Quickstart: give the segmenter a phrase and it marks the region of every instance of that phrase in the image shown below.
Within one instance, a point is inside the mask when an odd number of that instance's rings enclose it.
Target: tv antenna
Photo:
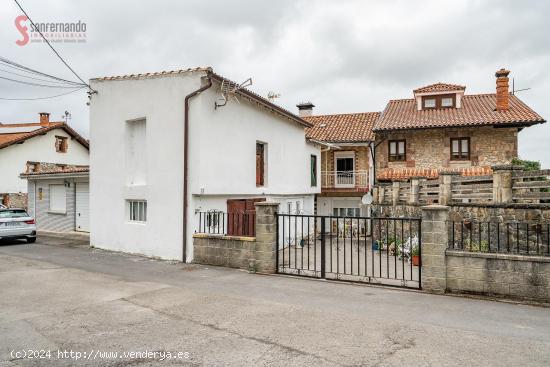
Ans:
[[[274,92],[273,91],[269,91],[267,97],[269,101],[273,103],[275,99],[280,98],[282,94]]]
[[[220,96],[215,102],[215,109],[225,106],[229,100],[233,99],[238,103],[240,103],[236,95],[239,90],[249,87],[252,83],[252,79],[248,78],[243,82],[239,84],[226,79],[223,79],[220,85]]]
[[[530,88],[517,89],[516,91],[515,86],[515,80],[516,79],[512,78],[512,95],[513,95],[517,92],[519,92],[529,90],[532,88],[528,87]]]
[[[72,117],[71,113],[69,111],[65,111],[63,115],[61,117],[64,121],[67,124]]]

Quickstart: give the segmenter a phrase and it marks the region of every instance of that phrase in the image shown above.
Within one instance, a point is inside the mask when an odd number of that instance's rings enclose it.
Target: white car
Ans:
[[[36,240],[36,229],[35,220],[31,217],[28,214],[24,209],[14,208],[5,208],[0,210],[0,239],[25,239],[29,243],[34,243]]]

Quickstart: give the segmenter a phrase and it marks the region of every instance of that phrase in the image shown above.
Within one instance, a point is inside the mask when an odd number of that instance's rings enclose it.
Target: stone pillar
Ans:
[[[440,205],[450,205],[452,202],[452,177],[460,174],[457,172],[440,172],[439,198],[438,200]]]
[[[493,203],[508,203],[512,202],[512,176],[513,170],[518,168],[511,165],[500,165],[498,166],[493,166]]]
[[[379,196],[378,201],[379,204],[383,204],[384,203],[384,199],[386,187],[383,185],[379,185],[379,189],[378,192]]]
[[[419,183],[420,181],[418,177],[412,177],[410,183],[410,192],[409,203],[412,204],[417,204],[419,200]]]
[[[448,229],[449,207],[441,205],[430,205],[422,207],[422,231],[421,254],[421,273],[422,289],[428,292],[435,293],[444,293],[446,289],[446,258],[445,253],[448,246]]]
[[[392,205],[396,206],[397,205],[399,200],[399,196],[400,182],[398,181],[394,181],[392,184]]]
[[[378,195],[379,188],[376,186],[375,185],[372,189],[372,194],[373,200],[372,204],[379,204],[379,193]]]
[[[256,202],[255,205],[256,213],[255,228],[256,232],[255,259],[254,267],[256,272],[263,273],[276,273],[277,237],[276,218],[275,214],[278,210],[279,204],[272,202]]]

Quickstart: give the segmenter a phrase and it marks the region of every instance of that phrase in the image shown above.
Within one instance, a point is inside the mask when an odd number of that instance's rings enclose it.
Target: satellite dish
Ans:
[[[363,196],[361,200],[363,205],[368,205],[372,204],[373,200],[373,197],[371,193],[370,192],[364,195]]]

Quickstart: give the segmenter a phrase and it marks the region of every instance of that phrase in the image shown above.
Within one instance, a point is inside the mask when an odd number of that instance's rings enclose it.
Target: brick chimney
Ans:
[[[45,126],[49,125],[49,119],[50,113],[45,112],[41,112],[40,114],[39,112],[40,120],[40,125]]]
[[[508,76],[511,71],[502,68],[495,73],[496,81],[496,111],[504,111],[509,109],[509,80]]]
[[[313,107],[316,107],[310,102],[302,102],[302,103],[295,105],[298,107],[299,113],[299,117],[304,117],[311,116],[313,111]]]

